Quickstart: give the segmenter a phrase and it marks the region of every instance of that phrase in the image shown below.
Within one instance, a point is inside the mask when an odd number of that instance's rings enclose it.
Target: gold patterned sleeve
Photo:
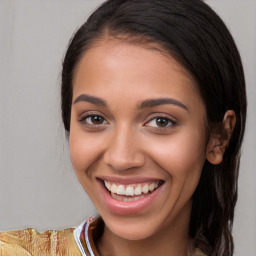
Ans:
[[[194,256],[208,256],[206,255],[199,250],[197,249]]]
[[[65,256],[77,256],[81,255],[79,250],[73,237],[73,229],[67,229],[59,231],[47,231],[43,233],[40,233],[33,229],[28,229],[24,230],[14,231],[0,233],[0,256],[54,256],[58,255]]]

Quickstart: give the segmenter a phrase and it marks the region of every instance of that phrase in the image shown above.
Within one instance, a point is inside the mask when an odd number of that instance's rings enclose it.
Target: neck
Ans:
[[[166,225],[164,229],[162,229],[153,235],[141,240],[128,240],[118,236],[112,232],[106,225],[102,236],[99,240],[97,244],[98,250],[101,256],[120,256],[118,255],[126,256],[136,256],[145,255],[150,256],[161,255],[165,255],[186,256],[191,255],[191,242],[189,236],[189,229],[190,211],[189,214],[185,210],[186,214],[182,214],[177,218],[172,221],[169,225]]]

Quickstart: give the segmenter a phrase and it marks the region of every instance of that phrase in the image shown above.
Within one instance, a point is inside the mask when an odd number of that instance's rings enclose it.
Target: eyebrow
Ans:
[[[140,103],[139,108],[139,109],[146,108],[154,107],[156,106],[168,104],[174,105],[182,108],[188,111],[189,111],[188,107],[179,101],[171,98],[161,98],[157,99],[148,99]]]
[[[95,105],[103,106],[107,106],[107,105],[106,101],[98,97],[92,96],[85,94],[83,94],[79,96],[74,100],[73,104],[75,104],[79,102],[83,101],[91,103]]]
[[[154,107],[167,104],[175,105],[189,111],[188,107],[179,101],[171,98],[159,98],[155,99],[149,99],[142,101],[139,105],[139,109]],[[91,103],[95,105],[103,106],[106,107],[107,105],[106,101],[101,98],[93,96],[91,96],[87,94],[83,94],[79,96],[74,100],[73,104],[83,101]]]

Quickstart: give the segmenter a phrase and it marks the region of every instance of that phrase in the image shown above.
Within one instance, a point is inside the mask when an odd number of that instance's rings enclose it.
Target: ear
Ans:
[[[210,163],[215,165],[220,164],[223,160],[223,156],[228,145],[236,123],[236,116],[234,111],[232,110],[228,110],[225,114],[223,119],[222,128],[222,132],[219,134],[213,133],[211,134],[207,145],[206,152],[206,158]]]

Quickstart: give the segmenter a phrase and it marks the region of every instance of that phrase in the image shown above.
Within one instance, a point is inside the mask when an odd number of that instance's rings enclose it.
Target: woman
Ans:
[[[233,242],[231,233],[234,211],[237,195],[237,181],[241,144],[244,132],[246,113],[246,100],[244,76],[239,54],[230,33],[217,15],[205,4],[199,0],[148,1],[144,0],[109,0],[96,10],[75,34],[70,43],[63,63],[62,80],[62,118],[69,138],[71,158],[78,179],[92,200],[99,213],[100,217],[90,219],[74,230],[70,229],[63,231],[38,234],[33,230],[18,231],[1,235],[3,255],[9,255],[11,250],[26,250],[32,254],[87,255],[186,255],[233,255]]]

